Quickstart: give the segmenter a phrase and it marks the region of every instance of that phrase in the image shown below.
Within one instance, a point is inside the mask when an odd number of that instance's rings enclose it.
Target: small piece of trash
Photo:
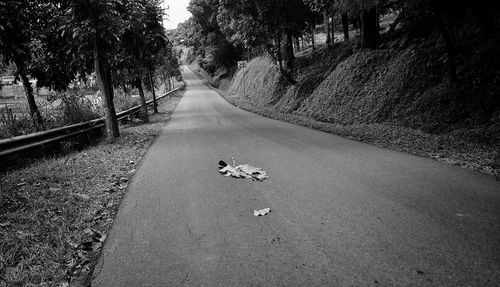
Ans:
[[[263,216],[269,213],[271,210],[270,208],[267,208],[259,210],[254,210],[254,216]]]
[[[132,165],[136,163],[132,160],[130,160],[129,164]]]
[[[228,177],[241,178],[245,178],[259,181],[263,181],[265,179],[269,178],[266,172],[260,168],[249,165],[251,164],[236,165],[233,159],[233,165],[228,165],[225,161],[220,160],[218,164],[219,168],[219,173],[220,173]]]

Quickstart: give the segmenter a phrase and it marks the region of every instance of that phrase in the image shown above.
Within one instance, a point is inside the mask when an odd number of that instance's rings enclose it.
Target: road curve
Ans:
[[[93,286],[386,286],[500,286],[500,183],[490,176],[423,158],[357,142],[303,127],[261,117],[231,106],[184,67],[187,89],[170,122],[145,156],[124,200],[94,272]],[[222,159],[231,163],[231,156],[239,163],[250,163],[267,171],[271,178],[261,182],[223,177],[217,173],[217,162]],[[272,208],[268,216],[254,217],[253,209]]]

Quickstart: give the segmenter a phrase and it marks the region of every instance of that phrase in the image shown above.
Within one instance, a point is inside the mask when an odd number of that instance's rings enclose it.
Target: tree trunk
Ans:
[[[129,97],[130,95],[130,89],[128,88],[126,83],[123,83],[122,85],[123,91],[125,96]]]
[[[153,111],[155,114],[158,113],[158,107],[156,97],[155,88],[153,79],[151,70],[148,71],[151,88],[152,95],[153,99]]]
[[[287,70],[291,70],[293,67],[295,58],[293,48],[293,36],[291,32],[287,30],[286,34],[285,53],[285,57]]]
[[[1,186],[1,182],[0,184],[0,207],[3,203],[3,194]]]
[[[331,31],[332,39],[331,37],[332,44],[335,43],[335,16],[334,18],[335,14],[333,13],[332,12],[331,19],[332,20],[331,27]]]
[[[343,13],[345,14],[342,14],[342,24],[344,36],[344,41],[348,41],[349,39],[349,18],[347,13]]]
[[[299,37],[296,37],[294,38],[295,42],[296,51],[297,53],[300,52],[300,44]]]
[[[361,47],[364,48],[375,49],[378,45],[380,38],[377,17],[378,19],[377,11],[376,7],[373,7],[362,11],[361,22]]]
[[[107,63],[104,59],[101,58],[101,54],[98,48],[97,44],[95,44],[94,49],[94,66],[98,85],[101,92],[101,97],[103,101],[103,105],[105,110],[105,118],[107,139],[108,143],[114,143],[119,136],[119,128],[113,101],[113,90],[111,78],[111,72]]]
[[[330,33],[330,30],[329,19],[327,11],[326,10],[323,12],[324,24],[326,36],[326,43],[327,43],[329,47],[331,43]]]
[[[140,117],[143,122],[149,122],[149,119],[147,107],[145,96],[144,94],[142,82],[140,78],[137,78],[136,81],[136,85],[138,89],[141,103],[141,110]]]
[[[277,39],[277,41],[276,54],[279,66],[280,73],[284,75],[285,73],[283,66],[282,60],[282,55],[281,38],[281,33],[278,32]]]
[[[456,52],[450,33],[445,24],[441,16],[436,14],[436,19],[439,31],[443,39],[448,56],[448,60],[449,78],[450,84],[455,84],[458,80],[457,74],[456,59]]]
[[[43,120],[40,112],[35,102],[33,89],[29,80],[26,73],[26,69],[24,63],[20,57],[17,53],[14,56],[14,61],[16,65],[17,69],[22,81],[25,92],[26,97],[30,111],[30,115],[34,126],[37,131],[43,130]]]
[[[315,28],[313,24],[311,28],[312,40],[312,48],[314,52],[315,49]]]

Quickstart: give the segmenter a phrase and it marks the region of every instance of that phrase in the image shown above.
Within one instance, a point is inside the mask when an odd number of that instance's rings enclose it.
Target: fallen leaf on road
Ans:
[[[259,210],[254,210],[254,216],[263,216],[269,213],[271,210],[270,208],[267,208]]]

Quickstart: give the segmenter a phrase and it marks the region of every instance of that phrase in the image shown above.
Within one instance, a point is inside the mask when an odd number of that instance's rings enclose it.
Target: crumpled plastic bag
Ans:
[[[248,164],[239,165],[235,166],[228,165],[228,164],[221,160],[219,163],[219,173],[220,173],[228,177],[241,178],[246,178],[254,180],[261,181],[269,177],[265,171],[260,168],[252,166]]]
[[[254,216],[263,216],[269,213],[271,210],[270,208],[267,208],[259,210],[254,210]]]

